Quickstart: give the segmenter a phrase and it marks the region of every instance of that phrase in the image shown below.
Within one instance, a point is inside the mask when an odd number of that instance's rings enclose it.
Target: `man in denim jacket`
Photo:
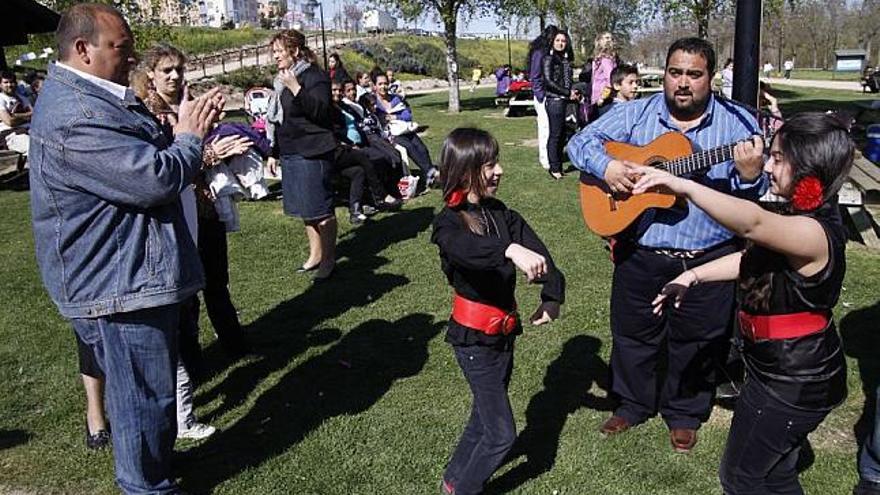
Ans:
[[[45,286],[63,316],[69,319],[80,338],[92,347],[106,378],[106,399],[110,415],[117,481],[124,493],[178,493],[169,468],[175,433],[175,368],[177,357],[178,304],[203,287],[203,277],[198,255],[183,218],[179,195],[191,182],[201,166],[201,140],[224,104],[215,91],[181,105],[173,143],[164,138],[159,126],[127,86],[129,71],[134,63],[134,42],[130,29],[118,11],[105,5],[77,4],[63,14],[56,34],[60,61],[52,65],[33,116],[31,130],[30,181],[36,254]]]

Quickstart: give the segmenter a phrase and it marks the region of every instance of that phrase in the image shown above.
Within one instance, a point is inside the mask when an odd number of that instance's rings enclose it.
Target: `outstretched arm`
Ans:
[[[637,170],[642,174],[633,191],[636,195],[657,187],[664,187],[679,195],[686,197],[719,223],[739,236],[787,256],[790,265],[804,275],[810,275],[819,271],[827,263],[828,255],[827,239],[823,227],[814,219],[799,215],[784,216],[765,210],[759,205],[750,201],[736,198],[686,179],[680,178],[654,168],[645,167]]]

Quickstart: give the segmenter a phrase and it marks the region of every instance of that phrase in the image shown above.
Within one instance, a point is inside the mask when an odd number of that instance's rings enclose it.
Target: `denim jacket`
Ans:
[[[201,166],[201,139],[191,134],[177,135],[172,143],[164,136],[157,121],[138,100],[119,97],[68,70],[52,64],[35,109],[30,130],[31,206],[37,259],[46,288],[63,316],[70,318],[91,318],[180,302],[203,287],[203,275],[200,261],[184,220],[179,195],[192,181]]]

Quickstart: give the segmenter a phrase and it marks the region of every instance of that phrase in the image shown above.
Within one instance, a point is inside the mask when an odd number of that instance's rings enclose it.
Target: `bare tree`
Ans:
[[[363,14],[363,9],[356,4],[350,3],[352,4],[346,4],[343,8],[343,13],[346,31],[350,31],[354,33],[359,33]]]
[[[459,69],[456,50],[458,18],[459,13],[473,14],[487,14],[491,7],[498,7],[499,3],[495,0],[380,0],[385,4],[393,7],[400,11],[406,19],[412,20],[428,12],[438,15],[444,27],[444,39],[446,51],[447,75],[449,86],[449,94],[448,113],[458,113],[460,109],[459,78]]]

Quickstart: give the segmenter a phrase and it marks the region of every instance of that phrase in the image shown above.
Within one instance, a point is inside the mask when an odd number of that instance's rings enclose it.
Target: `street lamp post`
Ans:
[[[326,36],[324,24],[323,7],[322,2],[315,0],[310,0],[307,4],[313,12],[315,6],[319,7],[320,20],[321,30],[322,44],[322,48],[324,64],[325,69],[329,68],[328,67],[328,58],[326,42]]]
[[[512,71],[512,56],[511,52],[510,31],[509,26],[501,26],[500,29],[502,30],[506,30],[507,47],[508,53],[508,65],[511,69]]]

